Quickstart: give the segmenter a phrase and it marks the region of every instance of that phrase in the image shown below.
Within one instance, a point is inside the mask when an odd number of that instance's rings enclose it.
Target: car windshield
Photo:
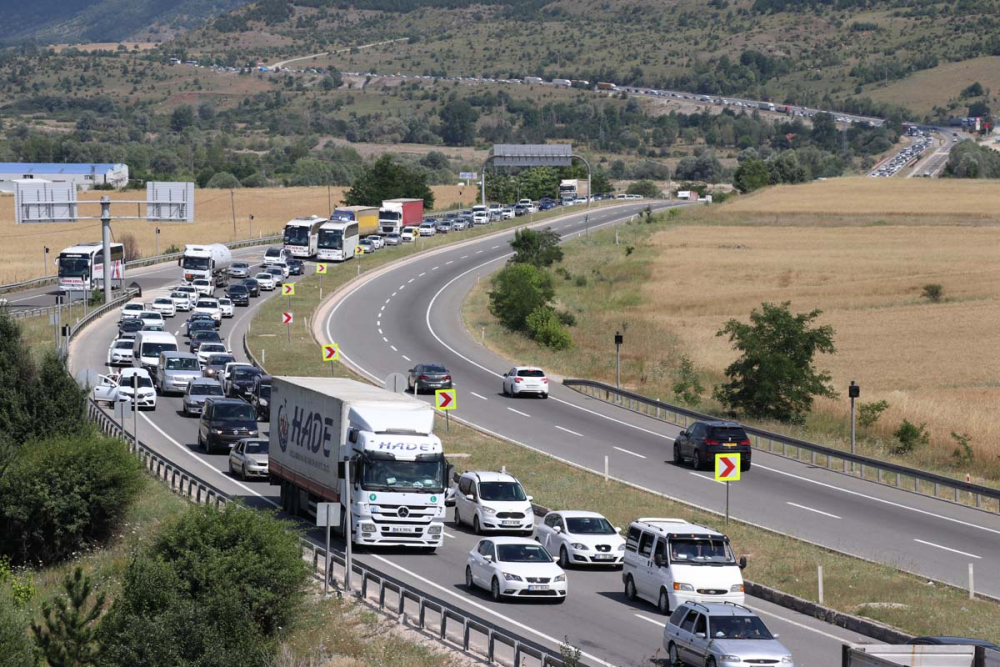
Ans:
[[[517,371],[517,377],[522,377],[541,378],[546,376],[543,371],[536,369],[529,369],[525,370],[523,369]]]
[[[196,257],[184,256],[182,263],[182,268],[193,270],[208,270],[210,267],[210,259],[206,257]]]
[[[199,300],[196,304],[196,308],[208,308],[212,309],[217,308],[218,302],[214,300]]]
[[[170,295],[172,299],[180,299],[187,300],[187,294],[183,292],[174,292]]]
[[[90,266],[90,262],[89,258],[71,257],[59,257],[58,275],[64,277],[80,277],[89,273]]]
[[[232,305],[232,303],[230,299],[226,298],[224,299],[220,299],[219,302],[220,305]]]
[[[447,370],[443,366],[437,365],[425,365],[421,367],[420,371],[426,373],[431,373],[438,374],[447,373]]]
[[[213,331],[195,331],[191,337],[192,340],[196,340],[204,342],[220,342],[221,340],[218,334]]]
[[[364,462],[362,470],[362,486],[365,490],[416,489],[424,491],[444,492],[444,460],[420,461],[400,461],[376,459]]]
[[[151,311],[143,311],[140,315],[141,318],[146,319],[158,320],[162,321],[162,316],[160,313]]]
[[[271,266],[267,271],[268,274],[276,276],[278,275],[282,275],[283,273],[282,269],[278,267],[274,266]]]
[[[736,639],[769,640],[774,638],[761,620],[755,616],[710,616],[710,633],[713,639]]]
[[[543,563],[552,562],[552,558],[548,552],[540,545],[532,544],[497,544],[497,556],[499,561],[506,562]]]
[[[229,354],[220,355],[216,354],[216,355],[209,356],[207,366],[216,366],[223,367],[227,364],[235,361],[235,357]]]
[[[253,368],[240,367],[233,370],[233,380],[250,380],[260,372],[257,369]]]
[[[115,342],[115,349],[132,349],[134,345],[133,340],[120,340]]]
[[[210,285],[209,281],[204,279],[197,279],[199,280],[194,280],[192,284],[197,287],[201,287],[208,286]]]
[[[220,343],[208,343],[201,346],[201,351],[207,354],[212,353],[221,352],[225,352],[227,351],[224,345]]]
[[[171,299],[163,297],[159,298],[154,299],[154,304],[168,305],[172,305],[172,303]]]
[[[729,545],[720,537],[672,537],[669,543],[671,560],[676,562],[701,565],[730,564],[736,563]]]
[[[232,421],[256,421],[256,416],[253,409],[249,404],[225,403],[216,406],[213,416],[213,420]]]
[[[258,386],[257,393],[259,397],[265,399],[265,400],[269,398],[271,391],[271,384],[262,384]]]
[[[248,288],[244,285],[233,285],[229,287],[230,294],[244,294],[248,292]]]
[[[132,388],[136,383],[140,387],[152,387],[152,383],[149,377],[136,374],[128,377],[122,378],[120,385],[125,388]]]
[[[602,517],[568,517],[566,520],[568,532],[572,534],[615,534],[615,530],[608,520]]]
[[[248,263],[242,262],[237,262],[233,263],[232,268],[241,269],[245,269],[249,267]]]
[[[510,502],[521,501],[526,501],[526,496],[520,484],[516,482],[480,482],[480,496],[482,500],[491,501],[506,501]]]
[[[207,383],[203,384],[192,384],[190,387],[190,395],[209,396],[223,396],[222,387],[216,383],[210,384]]]
[[[266,440],[252,440],[245,443],[244,452],[248,454],[267,454],[269,449],[269,442]]]
[[[175,358],[167,358],[165,365],[165,370],[191,371],[195,371],[199,370],[199,365],[197,359],[185,357],[179,357]]]
[[[260,280],[269,281],[273,279],[273,276],[269,273],[260,273],[255,276],[255,279]]]
[[[272,257],[279,257],[281,253],[280,249],[274,248],[270,248],[265,252],[265,257],[271,258]]]

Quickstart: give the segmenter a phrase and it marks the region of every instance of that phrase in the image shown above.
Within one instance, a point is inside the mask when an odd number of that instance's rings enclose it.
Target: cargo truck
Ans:
[[[363,238],[368,235],[378,233],[379,225],[379,210],[377,207],[365,206],[346,206],[336,208],[330,220],[354,221],[358,222],[358,232],[360,237]]]
[[[400,233],[404,226],[415,226],[421,224],[423,217],[423,199],[391,199],[382,201],[382,206],[379,211],[379,230],[381,234]]]
[[[560,181],[559,194],[561,200],[564,205],[573,204],[577,198],[581,197],[585,198],[589,196],[588,185],[587,181],[583,179],[564,179]]]
[[[332,502],[341,504],[340,535],[345,532],[348,503],[351,509],[353,542],[358,545],[415,547],[432,553],[442,543],[445,512],[445,493],[450,473],[439,438],[433,434],[434,410],[430,405],[401,393],[396,393],[348,379],[305,377],[274,377],[271,386],[269,473],[270,483],[280,485],[282,507],[291,515],[305,514],[315,517],[317,502]],[[350,488],[344,485],[349,472]]]
[[[187,244],[180,261],[182,269],[182,278],[184,283],[189,284],[196,279],[207,279],[219,288],[228,284],[228,271],[232,263],[232,255],[230,249],[222,244],[199,245]]]

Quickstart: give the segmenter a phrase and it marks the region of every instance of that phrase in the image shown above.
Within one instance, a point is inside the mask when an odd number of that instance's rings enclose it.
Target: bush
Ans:
[[[625,194],[635,194],[640,195],[646,198],[659,198],[663,196],[661,190],[653,181],[647,180],[641,180],[631,183],[628,187]]]
[[[241,188],[242,185],[238,178],[230,172],[221,171],[215,173],[208,181],[204,187],[208,189],[232,189]]]
[[[956,443],[956,447],[952,454],[953,459],[955,460],[956,464],[961,465],[971,463],[974,459],[974,452],[970,444],[972,438],[967,434],[962,434],[952,431],[951,436]]]
[[[922,423],[917,426],[904,419],[893,435],[897,440],[897,445],[892,448],[892,454],[906,454],[912,452],[917,446],[926,444],[929,440],[929,433],[926,432],[926,424]]]
[[[140,258],[141,254],[139,242],[133,234],[129,233],[122,234],[120,241],[124,247],[123,251],[125,263],[130,262]]]
[[[886,400],[881,400],[876,402],[860,403],[858,409],[858,422],[861,427],[865,429],[869,429],[875,425],[881,416],[883,412],[889,408],[890,404]]]
[[[182,249],[175,244],[172,244],[165,249],[164,254],[173,254],[182,252]]]
[[[588,285],[588,280],[586,275],[581,274],[576,276],[574,282],[577,287],[584,287]]]
[[[526,325],[533,339],[540,344],[554,350],[568,349],[572,344],[572,338],[560,322],[554,310],[548,306],[538,306],[527,318]]]
[[[7,591],[0,590],[0,650],[3,656],[5,667],[33,667],[37,664],[35,660],[34,648],[29,631],[30,623],[28,615],[20,605],[16,604]]]
[[[140,464],[122,441],[90,434],[82,436],[78,434],[60,436],[23,445],[18,455],[0,479],[0,533],[5,537],[0,544],[0,552],[10,556],[15,563],[58,562],[83,549],[108,539],[123,517],[145,481]]]
[[[575,315],[571,312],[567,311],[557,311],[557,317],[560,323],[568,327],[576,326],[577,322]]]
[[[922,296],[930,301],[934,303],[938,303],[942,300],[943,294],[943,286],[939,284],[928,284],[923,286],[922,291]]]
[[[489,310],[508,330],[525,331],[528,316],[538,307],[547,306],[554,296],[551,275],[530,264],[516,263],[507,266],[495,275],[491,281],[492,288],[489,294]]]
[[[688,356],[682,355],[680,359],[680,365],[678,373],[678,379],[673,385],[672,389],[676,398],[685,404],[691,406],[698,405],[701,401],[704,388],[694,368],[693,363]]]

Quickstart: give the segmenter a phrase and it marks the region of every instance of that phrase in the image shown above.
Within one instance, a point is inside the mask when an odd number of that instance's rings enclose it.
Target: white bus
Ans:
[[[293,257],[310,258],[316,255],[319,229],[328,220],[315,216],[294,218],[287,223],[284,229],[284,247]]]
[[[103,244],[99,242],[87,242],[62,250],[57,260],[59,289],[63,291],[83,291],[103,288],[104,269],[103,262]],[[124,246],[120,243],[111,243],[110,248],[111,255],[113,287],[121,287],[125,273]]]
[[[359,225],[357,221],[338,221],[327,221],[320,227],[317,254],[317,259],[322,260],[344,261],[353,257],[359,240]]]

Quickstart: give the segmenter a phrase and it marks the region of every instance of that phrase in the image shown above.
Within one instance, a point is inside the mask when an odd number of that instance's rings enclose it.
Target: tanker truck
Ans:
[[[228,282],[228,270],[232,263],[232,255],[230,249],[222,244],[199,245],[187,244],[180,261],[182,269],[182,282],[189,284],[196,279],[206,279],[210,281],[217,287],[225,286]]]

